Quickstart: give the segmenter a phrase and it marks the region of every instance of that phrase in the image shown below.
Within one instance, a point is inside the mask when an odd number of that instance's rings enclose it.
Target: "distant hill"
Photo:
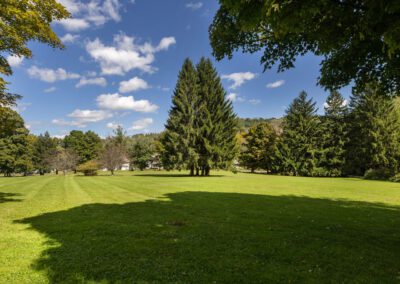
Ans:
[[[276,131],[281,132],[283,118],[239,118],[239,126],[242,131],[246,131],[249,128],[259,123],[266,122],[271,124],[271,125]]]

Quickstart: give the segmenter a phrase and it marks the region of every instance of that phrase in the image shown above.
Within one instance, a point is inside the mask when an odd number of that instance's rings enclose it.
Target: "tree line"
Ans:
[[[300,176],[360,176],[364,175],[368,178],[385,179],[395,176],[399,170],[400,152],[400,116],[398,99],[389,96],[375,83],[368,83],[363,90],[358,89],[353,91],[349,105],[338,91],[331,92],[324,106],[325,115],[317,115],[316,103],[303,91],[290,105],[283,120],[280,133],[269,124],[264,122],[255,125],[242,135],[244,140],[241,149],[239,160],[240,165],[253,171],[262,170],[271,173]]]
[[[17,112],[7,107],[0,107],[0,172],[6,176],[10,176],[14,174],[27,175],[35,173],[42,175],[52,172],[65,174],[69,171],[82,172],[86,175],[92,175],[102,168],[109,170],[112,174],[125,163],[129,163],[130,168],[144,170],[149,164],[159,165],[155,143],[159,134],[127,136],[124,130],[120,127],[115,130],[113,134],[103,140],[93,131],[84,132],[79,130],[73,130],[62,139],[52,137],[46,132],[37,136],[29,133],[25,126],[22,118]]]

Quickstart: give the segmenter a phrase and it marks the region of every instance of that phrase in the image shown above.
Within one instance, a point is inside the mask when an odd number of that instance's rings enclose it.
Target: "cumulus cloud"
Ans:
[[[80,37],[79,35],[75,35],[68,33],[66,34],[60,38],[61,40],[64,44],[69,43],[73,43]]]
[[[280,80],[273,82],[266,85],[267,88],[277,88],[282,86],[283,84],[284,86],[285,81],[283,80]]]
[[[146,129],[151,125],[152,125],[154,121],[153,120],[152,118],[146,118],[138,120],[134,121],[132,127],[129,128],[129,130],[137,131]]]
[[[58,23],[62,25],[66,30],[71,31],[80,31],[88,28],[92,25],[98,26],[103,25],[109,21],[113,21],[118,22],[121,20],[120,12],[122,5],[119,0],[106,0],[102,1],[96,0],[85,1],[75,0],[59,0],[60,3],[66,7],[68,11],[72,14],[72,18],[59,21]]]
[[[107,81],[104,77],[94,78],[90,78],[82,77],[78,83],[76,84],[76,88],[79,88],[88,85],[95,85],[104,87],[107,86]]]
[[[229,81],[231,81],[234,83],[228,88],[235,89],[243,84],[247,81],[254,79],[256,76],[256,74],[251,72],[237,72],[239,73],[226,74],[221,76],[222,79],[225,79]]]
[[[227,95],[226,99],[232,102],[244,102],[245,100],[245,98],[235,93],[231,93]]]
[[[130,110],[140,112],[153,112],[157,110],[158,106],[152,103],[147,100],[135,100],[133,96],[122,96],[117,93],[113,94],[104,94],[97,97],[97,103],[100,109],[115,110]]]
[[[145,89],[148,89],[149,87],[148,83],[144,80],[142,79],[137,77],[133,77],[133,78],[127,81],[124,81],[120,82],[119,92],[124,93],[132,92]]]
[[[6,58],[8,62],[11,67],[16,67],[20,66],[23,62],[24,58],[23,56],[20,57],[15,55],[11,55]]]
[[[85,19],[81,19],[69,18],[68,19],[64,19],[59,21],[58,23],[63,26],[65,30],[73,32],[78,32],[86,29],[90,27],[90,24]]]
[[[119,127],[123,125],[114,122],[110,122],[106,124],[107,128],[113,129],[117,129]]]
[[[68,115],[70,117],[76,119],[76,120],[84,123],[91,122],[96,122],[101,121],[105,119],[110,118],[113,116],[110,112],[102,110],[84,110],[76,109],[75,111]]]
[[[38,79],[45,82],[52,83],[58,81],[60,81],[70,79],[79,79],[81,75],[74,73],[70,73],[65,70],[61,68],[55,69],[57,70],[46,68],[40,68],[36,66],[31,66],[27,71],[30,77]]]
[[[109,75],[123,75],[127,72],[136,69],[140,70],[144,72],[151,73],[155,71],[155,68],[151,66],[155,59],[155,53],[163,50],[167,50],[170,46],[176,43],[175,38],[171,37],[163,38],[157,46],[155,47],[149,43],[145,43],[142,45],[136,43],[134,37],[130,37],[123,34],[114,35],[114,40],[113,45],[109,46],[102,43],[98,38],[87,43],[86,49],[89,54],[96,62],[100,63],[102,74]]]
[[[191,2],[186,4],[186,8],[192,9],[193,10],[197,10],[203,7],[203,3],[201,2]]]

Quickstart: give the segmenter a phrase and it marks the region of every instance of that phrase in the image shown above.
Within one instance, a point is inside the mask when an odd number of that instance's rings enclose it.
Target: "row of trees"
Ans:
[[[151,161],[155,165],[158,157],[155,153],[156,146],[155,142],[158,135],[136,135],[128,138],[122,128],[115,129],[113,136],[102,139],[93,131],[84,132],[76,130],[71,131],[65,138],[61,139],[51,137],[48,132],[37,136],[30,134],[24,125],[24,121],[16,111],[6,107],[0,107],[0,172],[6,176],[17,174],[27,175],[33,173],[43,175],[52,171],[65,173],[69,171],[81,171],[85,173],[94,172],[100,168],[105,168],[113,172],[129,160],[131,168],[145,169]]]
[[[370,83],[361,91],[354,92],[348,106],[342,96],[337,91],[331,92],[325,104],[325,115],[321,116],[317,115],[316,103],[303,92],[293,101],[287,110],[279,133],[267,123],[261,123],[252,127],[243,135],[245,141],[242,147],[240,158],[241,165],[254,171],[260,169],[274,173],[304,176],[329,176],[364,175],[368,170],[376,172],[383,178],[395,175],[399,171],[400,151],[400,115],[396,100],[385,94],[377,84]]]

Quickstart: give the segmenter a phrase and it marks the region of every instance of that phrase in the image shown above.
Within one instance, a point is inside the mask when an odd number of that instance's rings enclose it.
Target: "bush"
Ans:
[[[393,174],[394,173],[390,170],[385,168],[380,168],[382,169],[370,169],[366,171],[364,175],[364,179],[371,180],[388,180]]]
[[[314,168],[311,172],[311,176],[314,177],[325,177],[330,176],[328,171],[324,168],[320,167],[318,167]]]
[[[390,177],[390,179],[389,180],[393,182],[400,182],[400,173],[395,174],[394,176]]]
[[[82,173],[86,176],[93,176],[97,175],[97,171],[99,170],[100,166],[100,165],[97,161],[93,161],[93,160],[82,164],[77,167],[77,172],[81,172]]]

